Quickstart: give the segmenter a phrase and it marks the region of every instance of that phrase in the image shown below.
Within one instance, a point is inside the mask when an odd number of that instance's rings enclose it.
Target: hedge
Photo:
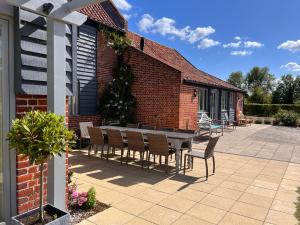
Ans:
[[[259,116],[268,117],[273,116],[281,109],[290,111],[294,111],[299,114],[300,114],[300,105],[288,104],[245,104],[244,107],[244,113],[245,115],[254,116]]]

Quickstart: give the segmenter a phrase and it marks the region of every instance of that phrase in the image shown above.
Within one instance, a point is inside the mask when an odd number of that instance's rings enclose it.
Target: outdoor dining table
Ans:
[[[125,131],[133,131],[142,133],[146,140],[147,138],[147,134],[165,134],[167,138],[169,143],[170,143],[174,146],[176,150],[175,156],[176,164],[175,162],[176,169],[176,173],[178,174],[180,170],[181,165],[180,164],[180,155],[181,147],[184,142],[189,142],[191,143],[193,139],[194,138],[198,136],[197,134],[192,134],[175,132],[171,132],[155,130],[140,129],[136,128],[132,128],[116,126],[100,126],[101,130],[102,130],[103,134],[106,134],[106,130],[109,129],[120,130],[122,134],[122,136],[126,137]]]

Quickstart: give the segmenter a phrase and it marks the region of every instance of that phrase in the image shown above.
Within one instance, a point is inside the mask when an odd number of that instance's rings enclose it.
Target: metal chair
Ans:
[[[212,134],[212,132],[214,132],[218,133],[219,128],[220,129],[223,137],[223,128],[224,130],[223,122],[219,120],[213,120],[204,113],[201,116],[200,120],[198,122],[199,131],[204,130],[208,130],[209,132],[209,136],[213,135]]]
[[[165,158],[165,164],[168,165],[168,159],[171,152],[170,153],[170,149],[168,141],[166,135],[162,134],[147,134],[147,137],[149,145],[149,152],[147,158],[148,163],[148,168],[149,170],[150,158],[151,153],[154,157],[154,165],[155,163],[155,157],[156,155],[160,156],[160,165],[161,163],[161,157],[164,156]],[[166,171],[167,173],[167,170]]]
[[[89,127],[93,127],[93,123],[91,122],[81,122],[79,123],[80,133],[80,149],[82,148],[82,144],[83,140],[90,140],[90,138],[89,133],[87,128]]]
[[[224,114],[225,118],[224,123],[225,127],[233,127],[231,128],[236,129],[237,121],[230,119],[227,112],[225,113]]]
[[[214,150],[217,143],[219,139],[219,137],[213,137],[212,139],[211,137],[205,150],[206,151],[201,151],[193,150],[185,154],[184,161],[184,173],[185,175],[187,157],[190,157],[191,159],[191,166],[193,169],[194,158],[200,158],[205,160],[206,172],[206,181],[208,178],[208,167],[207,160],[210,158],[212,158],[213,162],[213,175],[215,172],[215,165]]]
[[[147,146],[144,141],[144,139],[142,133],[138,132],[128,131],[126,131],[126,135],[128,143],[127,152],[127,162],[125,163],[128,163],[128,160],[130,156],[130,151],[133,151],[135,157],[135,152],[139,152],[140,154],[140,162],[143,169],[143,167],[144,153],[146,152],[147,154]]]
[[[98,152],[98,148],[100,145],[101,149],[101,159],[103,155],[103,151],[105,143],[104,137],[100,128],[88,127],[87,127],[90,138],[90,143],[89,147],[88,154],[90,157],[90,153],[93,147],[94,147],[95,154],[96,156]]]
[[[150,125],[143,125],[142,123],[141,128],[142,129],[151,130],[155,130],[155,127]]]
[[[106,159],[108,160],[110,150],[112,147],[112,153],[115,154],[115,150],[116,148],[121,150],[121,158],[120,163],[122,164],[124,149],[126,146],[126,145],[121,134],[121,130],[107,129],[108,144],[107,157]]]

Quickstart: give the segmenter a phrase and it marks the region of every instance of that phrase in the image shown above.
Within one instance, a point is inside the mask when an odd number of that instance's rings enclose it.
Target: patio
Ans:
[[[211,176],[205,181],[205,169],[204,162],[196,159],[193,171],[187,170],[187,176],[167,174],[161,171],[142,169],[138,166],[131,163],[127,166],[121,165],[118,161],[112,160],[107,161],[93,156],[89,158],[86,150],[75,150],[70,155],[69,162],[73,165],[74,177],[81,191],[86,191],[92,186],[96,187],[98,201],[112,205],[110,208],[89,218],[80,224],[190,224],[226,224],[230,225],[235,224],[248,225],[246,224],[293,225],[297,223],[293,214],[295,210],[294,203],[297,197],[296,189],[300,186],[300,164],[289,162],[297,159],[297,153],[300,149],[296,145],[296,138],[289,144],[286,138],[282,137],[272,144],[268,135],[269,131],[274,132],[270,126],[255,125],[246,128],[240,127],[233,133],[225,133],[217,146],[216,161],[216,175]],[[277,134],[281,135],[285,128],[272,135],[275,139]],[[250,152],[255,152],[254,157],[243,156]],[[227,154],[219,152],[225,150],[235,154]],[[212,168],[210,160],[209,162],[210,173]],[[174,158],[170,163],[174,167]],[[283,161],[272,160],[277,158]]]

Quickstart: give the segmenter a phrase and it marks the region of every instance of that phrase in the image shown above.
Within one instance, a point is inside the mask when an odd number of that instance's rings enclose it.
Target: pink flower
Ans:
[[[79,193],[76,191],[74,191],[71,196],[72,196],[73,199],[77,199],[79,197]]]
[[[88,193],[87,195],[87,192],[83,192],[79,195],[83,197],[87,197]]]
[[[80,197],[78,200],[78,205],[81,206],[87,202],[87,198],[83,197]]]

